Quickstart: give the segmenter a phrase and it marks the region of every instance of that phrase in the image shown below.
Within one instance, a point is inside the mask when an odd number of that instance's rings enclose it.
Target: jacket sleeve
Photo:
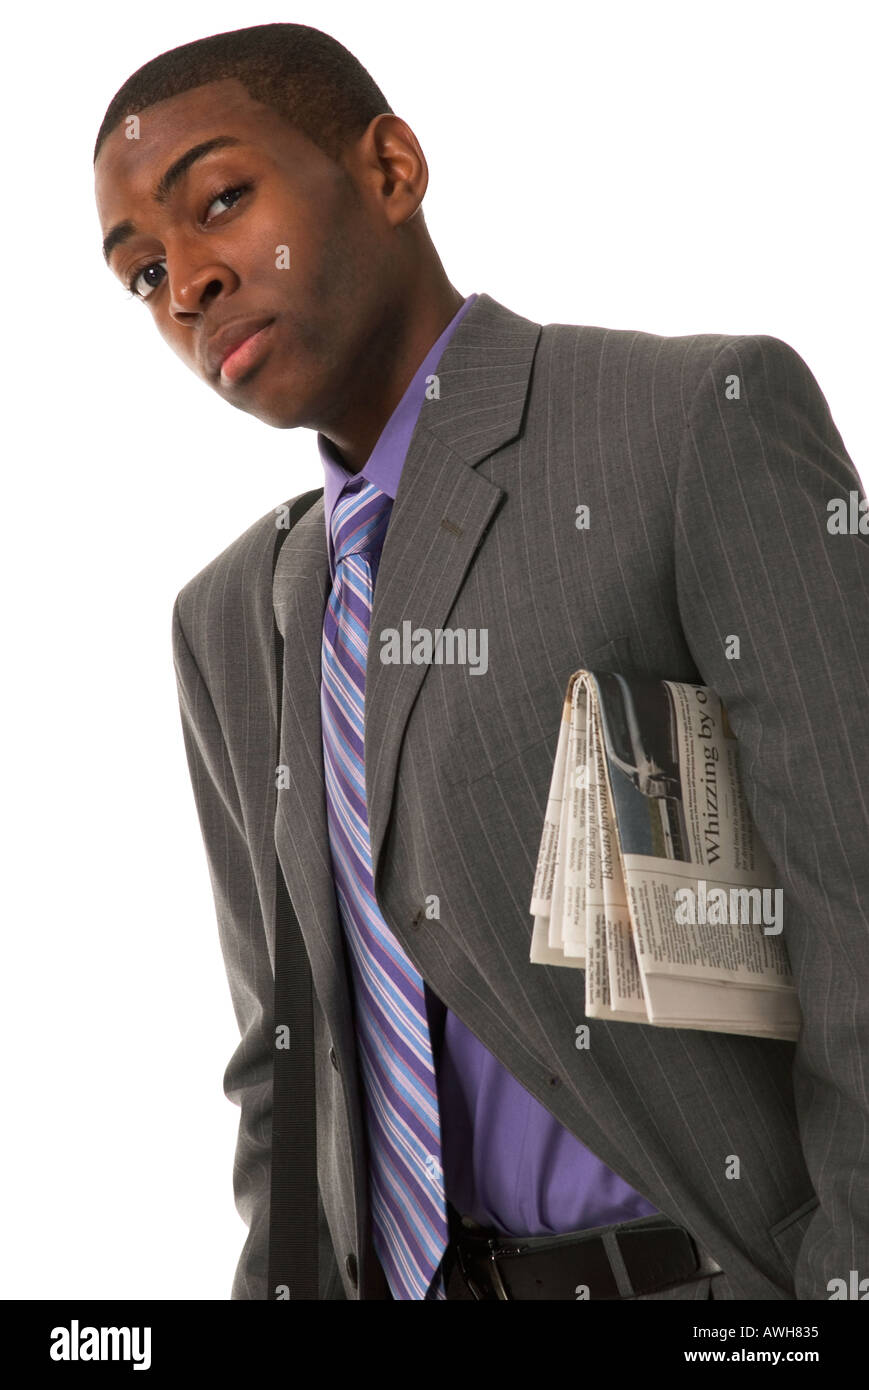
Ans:
[[[268,1236],[270,1201],[273,1050],[274,1033],[273,1006],[274,979],[258,893],[236,785],[225,740],[207,688],[181,626],[179,594],[173,609],[173,652],[184,743],[214,897],[221,949],[241,1039],[227,1066],[223,1080],[224,1094],[241,1109],[233,1177],[236,1208],[249,1230],[234,1277],[231,1294],[233,1300],[268,1300]],[[319,1200],[319,1286],[321,1299],[340,1299],[345,1297],[321,1200]]]
[[[802,1150],[819,1202],[803,1238],[794,1272],[796,1299],[828,1299],[828,1281],[869,1273],[869,734],[869,519],[859,508],[864,493],[818,384],[802,358],[782,340],[764,336],[729,339],[706,370],[689,409],[676,490],[675,545],[678,600],[683,628],[702,679],[720,694],[740,744],[740,762],[752,815],[776,865],[783,894],[783,929],[804,1022],[794,1053],[793,1086]],[[852,518],[852,529],[843,535],[831,529],[831,500]]]

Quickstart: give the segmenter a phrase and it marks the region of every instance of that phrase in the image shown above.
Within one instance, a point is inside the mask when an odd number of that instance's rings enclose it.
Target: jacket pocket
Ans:
[[[768,1234],[776,1247],[789,1271],[794,1270],[803,1240],[813,1215],[819,1205],[819,1198],[815,1194],[780,1221],[768,1229]]]

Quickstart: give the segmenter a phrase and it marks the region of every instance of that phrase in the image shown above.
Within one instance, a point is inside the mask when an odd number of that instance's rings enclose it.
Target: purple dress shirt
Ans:
[[[461,1214],[510,1236],[561,1233],[653,1215],[657,1210],[566,1130],[426,986],[426,995],[438,1084],[446,1197]],[[385,426],[360,473],[394,500],[406,454],[425,395],[426,377],[432,374],[453,332],[477,296],[470,295],[427,354]],[[331,441],[318,432],[318,445],[325,472],[324,505],[331,574],[334,580],[331,512],[351,474]]]

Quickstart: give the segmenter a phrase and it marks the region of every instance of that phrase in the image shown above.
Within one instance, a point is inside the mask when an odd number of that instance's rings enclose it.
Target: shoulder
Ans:
[[[765,334],[730,335],[723,339],[708,364],[707,371],[713,393],[725,386],[730,387],[730,396],[737,392],[737,399],[760,402],[766,399],[788,400],[803,407],[810,405],[827,405],[817,381],[805,360],[793,346],[780,338]]]
[[[669,476],[696,421],[720,415],[723,401],[741,401],[740,413],[756,423],[779,423],[790,413],[809,417],[823,434],[833,436],[827,403],[807,364],[792,346],[774,335],[711,333],[672,335],[586,325],[550,324],[542,327],[535,369],[529,415],[535,420],[558,421],[575,447],[598,449],[608,468],[617,468],[624,457],[638,473],[648,468],[659,482],[661,468]]]
[[[179,589],[173,605],[173,631],[176,644],[183,639],[192,651],[204,654],[235,643],[242,649],[251,639],[251,623],[259,624],[271,638],[273,565],[277,546],[286,535],[289,512],[304,494],[300,494],[260,517]]]
[[[665,335],[639,330],[555,323],[542,326],[538,354],[544,366],[549,362],[564,384],[583,391],[602,391],[615,400],[620,390],[634,406],[645,400],[651,402],[665,398],[676,402],[687,410],[708,372],[719,365],[738,362],[764,367],[769,374],[796,376],[810,372],[802,358],[790,345],[773,335],[706,332],[680,335]]]

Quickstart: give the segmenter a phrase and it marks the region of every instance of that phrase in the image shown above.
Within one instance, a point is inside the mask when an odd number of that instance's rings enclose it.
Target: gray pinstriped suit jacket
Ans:
[[[665,1214],[686,1226],[724,1272],[712,1279],[713,1298],[827,1299],[827,1280],[869,1275],[869,679],[869,540],[827,531],[827,501],[861,488],[821,391],[800,355],[774,336],[673,336],[528,321],[482,293],[458,327],[439,364],[440,398],[425,400],[401,476],[375,589],[366,710],[368,799],[376,894],[387,923],[430,986],[559,1120]],[[173,644],[185,741],[215,896],[220,938],[241,1036],[223,1082],[240,1110],[234,1193],[249,1230],[232,1288],[233,1299],[265,1299],[269,1200],[275,847],[309,952],[314,981],[322,1298],[384,1298],[386,1289],[367,1234],[366,1159],[350,997],[326,834],[319,705],[321,623],[330,584],[321,498],[286,537],[272,584],[276,515],[267,513],[181,589],[173,613]],[[785,887],[784,929],[805,1020],[798,1044],[591,1020],[591,1048],[577,1051],[574,1030],[584,1019],[584,972],[529,964],[529,901],[564,689],[578,666],[640,671],[712,685],[722,696],[739,740],[750,805]],[[469,666],[382,664],[378,634],[407,620],[415,627],[487,628],[489,673],[473,676]],[[280,752],[291,785],[276,792],[273,614],[286,642]],[[430,894],[440,897],[440,921],[420,913]],[[740,636],[740,659],[725,658],[727,636]],[[575,527],[578,504],[590,506],[589,529]],[[739,377],[739,400],[724,394],[731,376]]]

